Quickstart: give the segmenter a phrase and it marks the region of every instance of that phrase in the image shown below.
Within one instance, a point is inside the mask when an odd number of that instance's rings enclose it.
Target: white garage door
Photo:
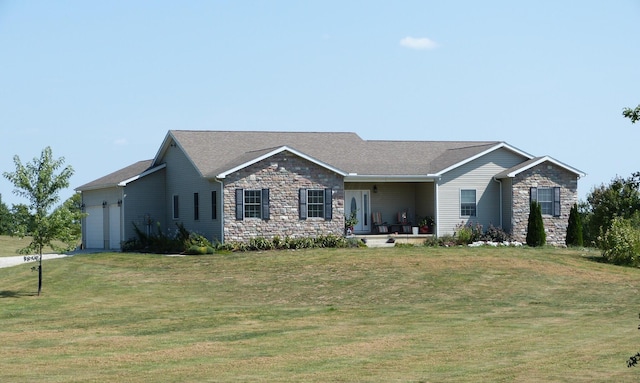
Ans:
[[[95,207],[87,207],[86,212],[86,239],[85,243],[87,248],[100,249],[104,249],[103,232],[103,210],[102,206],[97,206]]]
[[[120,249],[120,207],[116,205],[111,205],[109,208],[109,223],[110,249]]]

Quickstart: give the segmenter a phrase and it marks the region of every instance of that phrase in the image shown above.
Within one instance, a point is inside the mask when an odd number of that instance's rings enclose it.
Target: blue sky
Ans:
[[[365,139],[402,140],[501,140],[534,155],[549,155],[587,173],[579,182],[581,200],[595,186],[640,170],[637,154],[640,128],[621,116],[622,107],[640,104],[640,0],[600,1],[203,1],[26,1],[0,0],[0,172],[14,171],[13,156],[18,155],[24,163],[36,158],[47,145],[75,169],[71,188],[60,194],[66,200],[73,188],[140,160],[152,159],[169,129],[215,130],[354,131]],[[28,202],[13,195],[10,181],[0,177],[0,194],[7,205]]]

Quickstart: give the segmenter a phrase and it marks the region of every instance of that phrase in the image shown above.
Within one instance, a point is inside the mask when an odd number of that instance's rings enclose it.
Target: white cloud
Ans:
[[[434,41],[426,37],[418,38],[408,36],[400,39],[400,45],[407,48],[411,49],[420,50],[428,50],[437,48],[438,44]]]
[[[117,146],[123,146],[128,145],[128,143],[127,139],[123,138],[119,138],[114,141],[113,144]]]

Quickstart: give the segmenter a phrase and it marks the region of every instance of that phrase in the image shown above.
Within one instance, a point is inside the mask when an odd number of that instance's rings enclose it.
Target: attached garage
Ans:
[[[87,248],[98,249],[104,249],[104,210],[102,206],[90,206],[85,209],[86,217],[85,245]]]
[[[120,249],[121,235],[120,237],[121,227],[121,210],[119,205],[115,204],[108,207],[109,215],[108,219],[109,225],[109,249]]]
[[[160,220],[165,216],[164,202],[165,164],[149,169],[152,160],[139,162],[84,185],[75,190],[82,193],[82,205],[86,216],[82,221],[83,246],[88,249],[99,249],[120,250],[122,241],[135,237],[134,224],[142,228],[144,217],[153,217]]]

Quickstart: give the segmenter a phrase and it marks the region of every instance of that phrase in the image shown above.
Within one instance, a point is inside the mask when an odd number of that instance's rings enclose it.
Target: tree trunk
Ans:
[[[38,274],[38,291],[37,295],[40,296],[42,285],[42,249],[40,249],[39,259]]]

